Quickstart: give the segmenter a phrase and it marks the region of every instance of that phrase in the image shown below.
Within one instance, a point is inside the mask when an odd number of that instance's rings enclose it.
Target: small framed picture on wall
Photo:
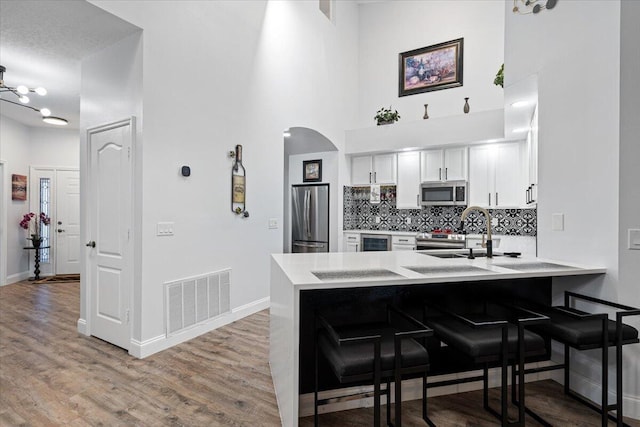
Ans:
[[[322,182],[322,159],[315,160],[303,161],[303,182]]]
[[[23,175],[16,174],[12,174],[12,200],[26,201],[27,197],[27,176]]]

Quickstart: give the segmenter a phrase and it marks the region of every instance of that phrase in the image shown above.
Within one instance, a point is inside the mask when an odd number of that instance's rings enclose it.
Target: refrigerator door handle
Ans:
[[[310,225],[310,202],[311,194],[310,190],[305,190],[304,207],[304,227],[305,233],[308,239],[312,238],[311,234]]]
[[[304,243],[294,242],[293,245],[298,247],[313,248],[323,248],[325,245],[322,243]]]

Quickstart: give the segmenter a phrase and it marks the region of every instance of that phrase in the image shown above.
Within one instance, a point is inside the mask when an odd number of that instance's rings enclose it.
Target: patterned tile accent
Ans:
[[[369,203],[369,187],[351,187],[345,186],[343,191],[344,203],[344,230],[379,230],[415,232],[430,231],[434,229],[450,229],[456,232],[460,231],[460,220],[464,207],[440,206],[431,206],[420,209],[397,209],[395,202],[395,186],[381,186],[381,202],[374,204]],[[536,236],[537,230],[537,217],[536,208],[530,209],[489,209],[494,224],[492,230],[495,235]],[[486,233],[486,219],[480,212],[472,211],[465,222],[465,231],[469,234],[477,234]],[[411,218],[411,224],[406,224],[406,218]],[[377,216],[380,222],[375,222]]]

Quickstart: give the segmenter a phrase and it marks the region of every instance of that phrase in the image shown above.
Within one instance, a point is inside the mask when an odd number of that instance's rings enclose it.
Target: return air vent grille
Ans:
[[[166,307],[166,335],[170,336],[196,325],[226,313],[230,312],[230,276],[231,270],[227,269],[201,276],[165,283]]]

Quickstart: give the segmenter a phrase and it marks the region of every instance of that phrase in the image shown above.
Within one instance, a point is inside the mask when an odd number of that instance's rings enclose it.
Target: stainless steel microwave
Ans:
[[[468,194],[466,181],[450,181],[446,182],[423,182],[420,187],[420,197],[422,206],[466,206]]]

